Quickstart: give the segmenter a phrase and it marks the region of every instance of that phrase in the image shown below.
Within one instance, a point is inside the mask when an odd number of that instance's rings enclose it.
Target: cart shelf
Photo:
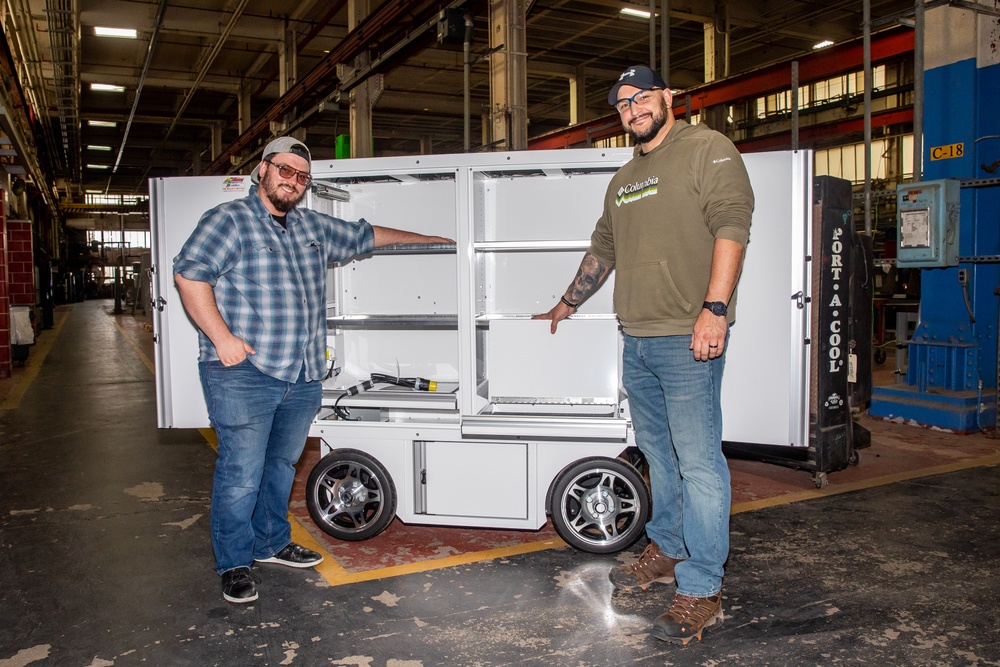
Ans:
[[[370,329],[394,329],[413,328],[426,329],[430,328],[441,329],[453,329],[458,327],[458,314],[352,314],[331,317],[327,318],[327,329],[352,327]]]

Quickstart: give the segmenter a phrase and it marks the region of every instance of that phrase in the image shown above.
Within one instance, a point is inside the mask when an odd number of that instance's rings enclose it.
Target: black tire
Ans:
[[[640,473],[630,464],[619,459],[593,457],[576,461],[565,468],[555,479],[550,496],[549,510],[555,530],[565,541],[576,548],[589,553],[611,553],[630,547],[643,533],[650,506],[649,491]]]
[[[309,475],[306,490],[307,507],[314,523],[327,534],[344,541],[360,541],[372,538],[382,532],[391,522],[395,516],[397,497],[392,479],[384,467],[374,458],[360,451],[349,449],[334,450],[318,462]]]
[[[887,354],[884,349],[880,348],[876,348],[873,354],[873,358],[874,362],[878,365],[884,364],[887,358]]]

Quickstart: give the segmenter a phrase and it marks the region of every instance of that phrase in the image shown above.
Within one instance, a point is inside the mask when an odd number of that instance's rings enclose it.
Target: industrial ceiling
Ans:
[[[348,11],[355,8],[354,0],[304,0],[296,4],[266,0],[7,0],[2,10],[5,44],[15,66],[21,94],[36,118],[35,149],[62,199],[79,201],[84,192],[146,194],[148,178],[206,173],[248,173],[269,135],[287,128],[303,130],[316,158],[334,158],[336,137],[350,133],[347,93],[353,79],[335,60],[366,54],[381,79],[382,92],[373,106],[374,155],[460,152],[464,145],[464,44],[438,43],[436,26],[442,9],[454,8],[473,16],[470,78],[472,150],[483,149],[482,117],[489,105],[489,3],[485,0],[372,0],[367,17],[352,31],[348,29]],[[533,138],[570,124],[570,76],[582,77],[586,102],[578,120],[609,114],[605,96],[610,83],[625,66],[650,62],[650,21],[622,14],[623,7],[649,11],[649,2],[634,4],[614,0],[507,0],[525,3],[528,136]],[[728,4],[730,76],[808,53],[821,41],[842,42],[862,33],[862,0],[750,0]],[[682,90],[703,83],[705,29],[725,0],[675,0],[669,3],[670,85]],[[904,0],[871,0],[871,16],[876,22],[905,13],[913,4]],[[97,36],[95,27],[137,29],[136,39]],[[92,83],[120,86],[123,92],[91,90]],[[112,127],[94,127],[93,122],[113,123]]]

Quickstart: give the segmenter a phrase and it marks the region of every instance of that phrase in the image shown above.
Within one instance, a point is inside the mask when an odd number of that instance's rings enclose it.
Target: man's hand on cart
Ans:
[[[576,307],[567,304],[566,299],[561,299],[551,310],[545,313],[535,315],[531,318],[534,320],[551,320],[550,330],[552,334],[556,333],[558,323],[576,312]]]
[[[575,313],[581,304],[595,292],[604,283],[612,268],[588,251],[584,256],[573,282],[552,309],[546,313],[535,316],[531,319],[542,319],[551,320],[551,333],[555,334],[558,322]]]

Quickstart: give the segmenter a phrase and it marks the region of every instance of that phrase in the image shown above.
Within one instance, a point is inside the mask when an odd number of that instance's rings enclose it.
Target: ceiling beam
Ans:
[[[811,144],[839,138],[842,145],[844,137],[861,134],[864,129],[864,117],[855,117],[834,122],[807,126],[799,129],[799,144]],[[790,132],[785,131],[766,136],[734,142],[740,152],[747,153],[789,149],[791,145]],[[897,109],[871,114],[871,127],[876,128],[913,125],[913,108]]]
[[[674,113],[679,116],[686,113],[685,100],[687,94],[691,94],[692,110],[697,111],[707,107],[731,103],[738,100],[761,96],[769,92],[791,88],[791,63],[779,63],[745,74],[732,77],[677,93],[674,98]],[[799,61],[799,77],[801,85],[858,69],[863,66],[863,42],[857,39],[803,56]],[[617,114],[610,114],[564,130],[529,139],[529,149],[549,149],[570,147],[617,135],[623,132]],[[912,54],[914,46],[913,31],[907,28],[894,28],[871,35],[871,59],[876,63]]]
[[[386,27],[402,21],[403,17],[409,14],[413,3],[402,0],[388,0],[371,14],[346,36],[344,40],[309,72],[298,80],[288,93],[273,104],[244,132],[217,157],[206,170],[206,174],[224,173],[231,168],[231,158],[256,149],[256,144],[269,136],[271,123],[280,120],[301,102],[313,96],[325,97],[341,83],[337,74],[338,64],[352,61],[355,56],[367,49],[372,41],[378,39]]]

